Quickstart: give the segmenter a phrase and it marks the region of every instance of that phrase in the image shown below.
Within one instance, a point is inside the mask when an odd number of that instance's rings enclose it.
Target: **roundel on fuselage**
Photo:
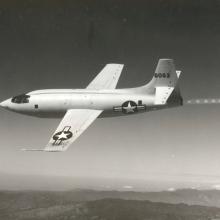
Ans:
[[[133,101],[127,101],[123,103],[122,106],[122,112],[128,114],[134,113],[137,112],[137,104]]]

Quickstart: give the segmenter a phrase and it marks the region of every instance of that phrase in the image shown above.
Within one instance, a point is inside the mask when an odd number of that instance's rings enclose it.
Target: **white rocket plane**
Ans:
[[[172,59],[160,59],[152,79],[148,84],[135,88],[119,89],[115,89],[123,68],[123,64],[107,64],[102,70],[85,89],[50,89],[33,91],[26,94],[15,96],[0,103],[0,106],[8,110],[19,113],[38,117],[51,118],[62,118],[62,120],[54,133],[45,148],[41,149],[28,149],[34,151],[59,152],[64,151],[83,133],[96,118],[101,117],[110,117],[128,115],[167,108],[181,106],[183,101],[177,84],[181,71],[176,71],[174,63]]]

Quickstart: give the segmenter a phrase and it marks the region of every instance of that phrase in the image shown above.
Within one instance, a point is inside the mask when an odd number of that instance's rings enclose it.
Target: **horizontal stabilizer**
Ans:
[[[179,78],[181,74],[182,71],[180,70],[176,70],[177,77]]]
[[[162,105],[166,104],[166,102],[169,97],[173,91],[175,89],[172,87],[156,87],[156,94],[155,105]]]

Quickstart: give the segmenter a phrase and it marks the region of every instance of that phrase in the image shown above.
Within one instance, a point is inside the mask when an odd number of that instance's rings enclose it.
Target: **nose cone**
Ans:
[[[9,106],[10,100],[8,99],[0,103],[0,106],[4,108],[8,108]]]

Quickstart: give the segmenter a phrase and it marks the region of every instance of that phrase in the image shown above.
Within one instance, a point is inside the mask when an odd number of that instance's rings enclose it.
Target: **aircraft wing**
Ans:
[[[66,113],[64,117],[60,123],[58,127],[54,133],[46,147],[42,150],[44,151],[53,152],[65,151],[89,126],[97,117],[101,114],[102,110],[77,109],[71,109],[66,112]]]
[[[102,89],[115,89],[122,71],[124,65],[120,64],[107,64],[102,70],[92,81],[87,87],[87,89],[93,89],[97,90]]]

